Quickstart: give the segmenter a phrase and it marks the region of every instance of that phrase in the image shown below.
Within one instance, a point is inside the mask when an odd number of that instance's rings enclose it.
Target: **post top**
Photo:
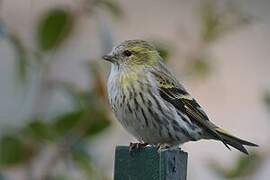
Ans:
[[[115,153],[115,165],[114,180],[151,180],[186,180],[187,168],[187,153],[183,151],[179,148],[170,149],[170,148],[159,151],[156,147],[152,146],[148,146],[143,148],[133,150],[130,152],[128,146],[117,146]]]
[[[161,153],[168,152],[173,153],[178,152],[188,154],[180,148],[169,148],[158,150],[158,148],[154,146],[147,146],[139,149],[135,149],[130,152],[129,151],[129,146],[122,145],[118,145],[117,147],[116,145],[116,151],[120,150],[121,151],[127,151],[131,154],[138,153],[146,152],[157,153]]]

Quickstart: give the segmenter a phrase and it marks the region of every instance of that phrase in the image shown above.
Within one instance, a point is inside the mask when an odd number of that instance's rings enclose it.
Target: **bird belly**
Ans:
[[[183,143],[195,139],[192,135],[192,130],[188,126],[181,118],[174,107],[167,103],[162,100],[160,96],[156,93],[154,89],[149,89],[149,86],[145,87],[140,87],[139,84],[132,84],[132,85],[123,89],[119,90],[115,93],[109,92],[109,97],[112,108],[114,113],[116,117],[125,129],[135,137],[138,141],[153,144],[165,143],[171,145],[175,145]],[[139,87],[137,91],[136,89]]]
[[[125,129],[135,137],[138,141],[153,144],[165,143],[174,145],[179,144],[189,141],[189,137],[185,135],[183,131],[187,131],[180,126],[177,121],[173,119],[175,117],[170,117],[169,112],[167,112],[167,117],[159,113],[156,108],[143,107],[141,106],[137,109],[131,105],[131,112],[127,105],[121,110],[115,113],[117,118]],[[129,99],[129,103],[132,103],[133,99]]]

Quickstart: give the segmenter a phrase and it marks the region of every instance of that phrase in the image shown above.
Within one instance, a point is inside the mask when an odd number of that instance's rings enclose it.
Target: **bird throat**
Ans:
[[[124,88],[132,84],[138,80],[138,74],[135,72],[124,72],[126,73],[121,73],[118,75],[118,79],[117,79],[119,86],[122,86],[120,87]]]

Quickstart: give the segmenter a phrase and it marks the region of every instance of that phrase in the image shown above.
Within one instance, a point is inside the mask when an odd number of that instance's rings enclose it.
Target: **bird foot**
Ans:
[[[133,143],[131,142],[129,146],[129,152],[130,152],[134,150],[140,149],[145,147],[149,144],[147,143]]]
[[[182,150],[181,149],[179,145],[173,145],[165,144],[159,143],[161,144],[157,144],[157,149],[159,153],[164,150],[180,150],[178,149]]]
[[[161,152],[163,150],[168,149],[172,146],[167,145],[169,144],[164,144],[160,143],[158,145],[157,143],[157,148],[158,152]]]

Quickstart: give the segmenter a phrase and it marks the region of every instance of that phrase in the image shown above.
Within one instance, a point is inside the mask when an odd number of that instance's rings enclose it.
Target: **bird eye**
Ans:
[[[132,55],[132,52],[128,50],[124,50],[126,51],[123,51],[123,55],[128,57]]]

